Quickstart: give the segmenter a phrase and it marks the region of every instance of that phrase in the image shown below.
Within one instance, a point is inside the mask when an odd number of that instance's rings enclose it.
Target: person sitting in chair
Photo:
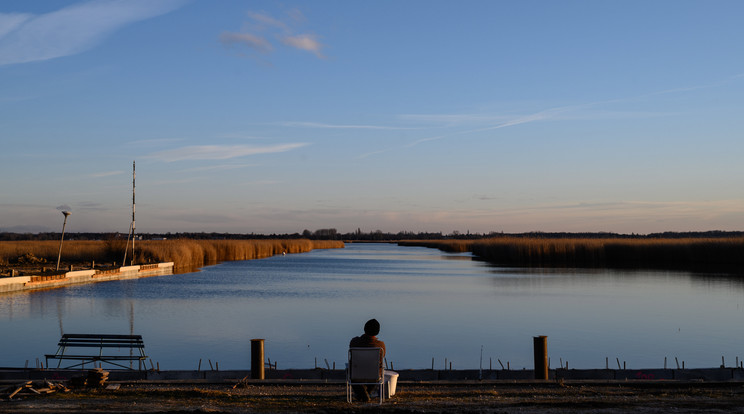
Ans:
[[[380,323],[375,319],[371,319],[364,324],[364,333],[363,335],[352,338],[349,345],[350,348],[360,347],[381,348],[382,352],[380,358],[380,371],[382,374],[383,366],[383,360],[386,352],[385,343],[375,337],[379,334],[380,328]],[[375,387],[374,385],[355,385],[353,388],[356,399],[363,401],[369,401],[370,399],[369,393],[373,391]]]

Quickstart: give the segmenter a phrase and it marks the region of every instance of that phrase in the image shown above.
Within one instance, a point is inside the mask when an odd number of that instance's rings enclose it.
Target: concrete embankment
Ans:
[[[691,382],[715,382],[744,381],[744,368],[708,368],[706,369],[646,369],[624,370],[602,369],[558,369],[549,371],[549,380],[582,381],[668,381]],[[530,370],[495,370],[491,371],[467,370],[445,370],[412,369],[395,371],[399,374],[398,382],[442,382],[497,381],[501,382],[518,381],[534,381],[534,372]],[[174,370],[164,371],[136,370],[110,370],[110,381],[145,381],[208,382],[233,382],[252,377],[249,370]],[[344,382],[346,374],[344,370],[311,369],[288,369],[284,370],[266,370],[264,380],[251,380],[264,383],[273,383],[286,381],[329,382]],[[33,380],[44,379],[65,380],[84,375],[85,370],[57,369],[0,368],[0,381]]]
[[[39,275],[11,277],[0,278],[0,293],[4,293],[54,288],[79,284],[119,280],[134,279],[138,278],[173,274],[174,262],[162,263],[130,266],[126,266],[110,270],[102,270],[96,269],[73,271],[58,275]]]

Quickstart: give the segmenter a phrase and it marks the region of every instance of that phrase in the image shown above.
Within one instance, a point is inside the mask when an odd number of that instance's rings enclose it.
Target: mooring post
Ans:
[[[548,380],[548,364],[547,341],[547,336],[539,336],[533,337],[534,351],[534,371],[535,379],[539,379]]]
[[[264,339],[251,339],[251,378],[264,380]]]

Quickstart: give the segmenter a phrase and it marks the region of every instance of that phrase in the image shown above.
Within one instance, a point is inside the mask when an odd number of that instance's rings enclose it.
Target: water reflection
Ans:
[[[358,334],[364,321],[375,316],[382,324],[381,337],[389,346],[388,357],[397,367],[425,368],[451,361],[455,368],[478,368],[482,345],[485,361],[499,359],[517,369],[532,366],[532,335],[547,335],[551,361],[570,360],[572,367],[602,368],[606,359],[627,361],[629,367],[661,367],[665,356],[686,361],[686,366],[714,367],[723,355],[733,362],[743,335],[734,328],[742,315],[742,281],[734,278],[707,278],[684,272],[619,271],[608,270],[499,268],[471,259],[470,254],[448,254],[432,249],[381,244],[349,244],[345,249],[329,250],[250,261],[224,263],[195,273],[77,286],[47,291],[0,296],[0,330],[11,333],[0,340],[0,365],[18,365],[54,351],[60,333],[132,333],[144,335],[147,353],[165,369],[196,369],[199,359],[217,361],[225,368],[248,368],[250,338],[266,338],[266,355],[282,367],[308,368],[325,359],[342,363],[349,338]]]

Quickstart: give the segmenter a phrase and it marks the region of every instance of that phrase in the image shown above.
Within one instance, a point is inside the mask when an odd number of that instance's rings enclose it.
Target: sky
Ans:
[[[0,231],[28,232],[61,231],[64,210],[70,210],[67,232],[128,232],[132,216],[132,165],[136,162],[136,232],[290,233],[329,228],[351,231],[472,233],[545,231],[642,233],[673,231],[744,230],[744,1],[645,1],[448,1],[426,0],[357,2],[342,1],[132,0],[66,1],[3,0],[0,4]]]

